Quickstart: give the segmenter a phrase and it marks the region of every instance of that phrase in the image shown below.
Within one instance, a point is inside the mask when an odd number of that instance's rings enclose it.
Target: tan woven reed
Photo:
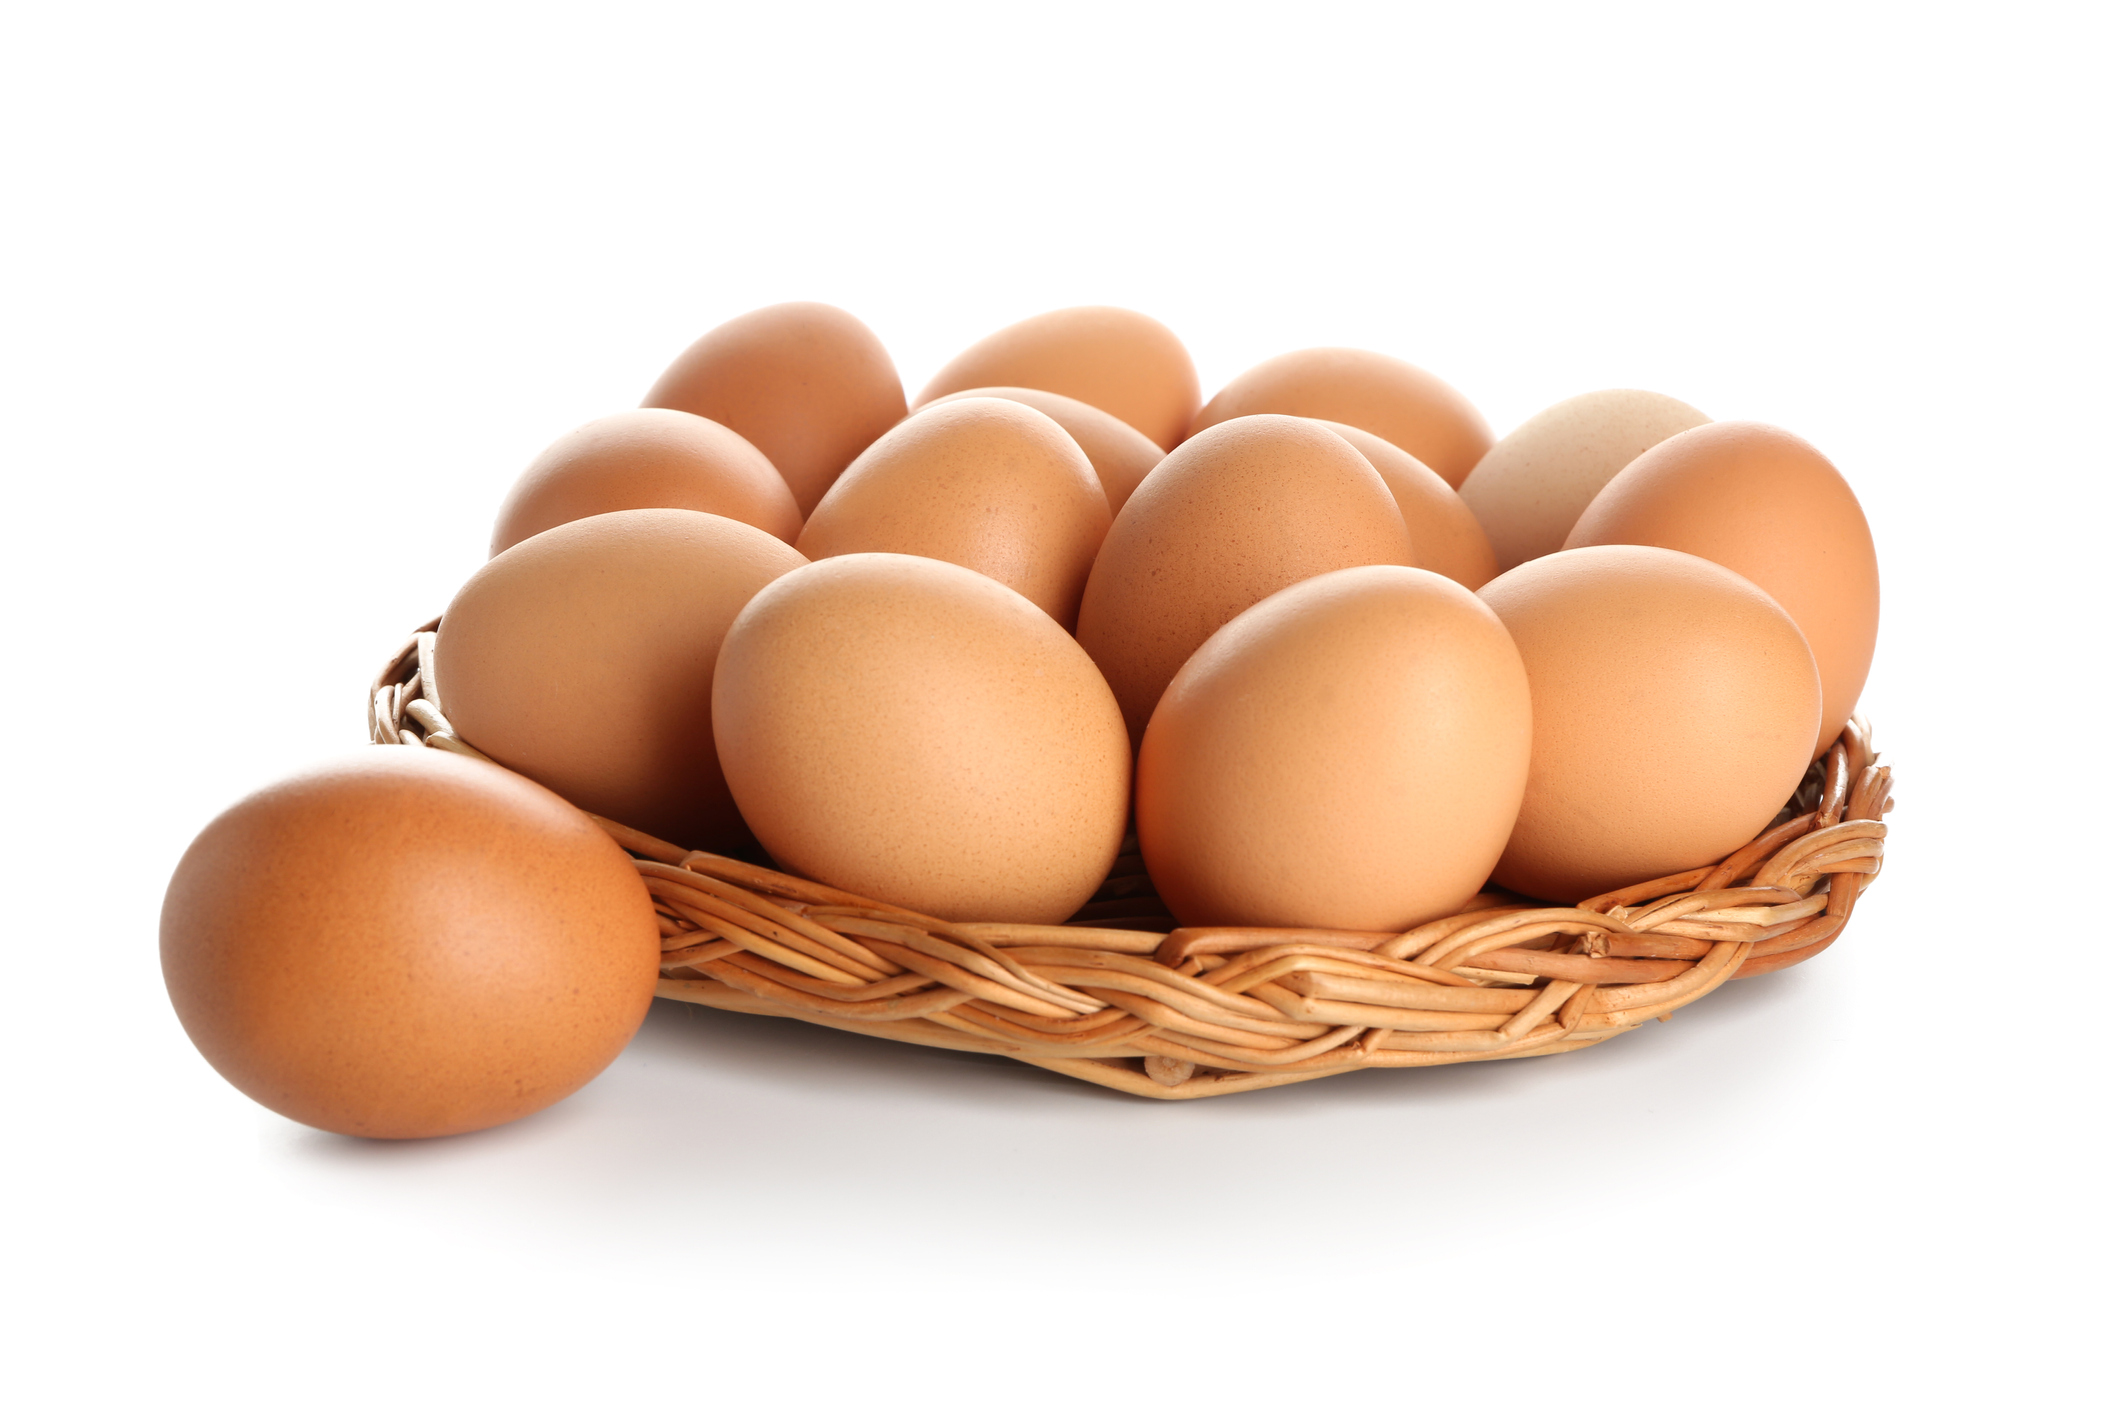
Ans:
[[[1859,720],[1850,724],[1770,828],[1721,863],[1615,890],[1570,908],[1481,894],[1456,915],[1395,936],[1316,929],[1173,927],[1130,848],[1091,904],[1068,925],[953,924],[738,860],[679,848],[609,821],[597,821],[631,852],[657,906],[664,946],[659,995],[729,1010],[780,1016],[919,1044],[1002,1055],[1139,1095],[1182,1099],[1280,1085],[1368,1067],[1410,1067],[1557,1053],[1599,1043],[1695,1001],[1729,980],[1791,967],[1832,944],[1881,866],[1892,780]],[[416,633],[376,679],[370,695],[371,739],[482,755],[456,735],[423,689],[434,680],[435,621]]]

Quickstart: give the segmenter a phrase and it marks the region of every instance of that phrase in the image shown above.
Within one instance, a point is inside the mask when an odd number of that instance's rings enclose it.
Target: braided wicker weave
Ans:
[[[1458,914],[1397,935],[1302,929],[1174,927],[1130,846],[1095,899],[1068,925],[949,923],[731,858],[685,850],[608,821],[598,821],[633,855],[658,909],[664,948],[659,996],[946,1048],[999,1054],[1139,1095],[1182,1099],[1290,1083],[1362,1068],[1420,1066],[1559,1053],[1604,1041],[1698,999],[1729,980],[1790,967],[1824,950],[1840,933],[1881,864],[1892,778],[1856,721],[1812,770],[1776,823],[1721,863],[1615,890],[1570,908],[1481,894]],[[433,680],[434,622],[411,637],[371,686],[370,735],[377,743],[423,745],[476,756],[422,691]]]

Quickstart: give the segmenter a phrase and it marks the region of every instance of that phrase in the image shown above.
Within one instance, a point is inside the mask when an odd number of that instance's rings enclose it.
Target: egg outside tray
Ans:
[[[1569,909],[1484,893],[1458,914],[1397,935],[1307,929],[1172,927],[1130,841],[1098,895],[1067,925],[957,923],[928,917],[739,860],[680,848],[609,821],[597,820],[633,857],[658,908],[664,951],[658,995],[728,1010],[778,1016],[917,1044],[1002,1055],[1145,1097],[1191,1098],[1286,1084],[1365,1068],[1422,1066],[1551,1054],[1596,1044],[1688,1005],[1730,980],[1792,967],[1831,945],[1880,869],[1893,781],[1859,718],[1811,770],[1776,822],[1721,863],[1614,890]],[[371,739],[480,756],[427,700],[438,620],[415,633],[371,686]]]

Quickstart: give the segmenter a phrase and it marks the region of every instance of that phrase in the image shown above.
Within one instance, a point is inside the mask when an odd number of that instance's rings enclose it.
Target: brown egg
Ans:
[[[1650,449],[1615,476],[1587,508],[1565,542],[1569,548],[1607,544],[1654,545],[1687,552],[1732,569],[1771,595],[1797,621],[1817,661],[1822,689],[1822,716],[1814,746],[1814,757],[1828,750],[1857,706],[1875,646],[1879,608],[1879,583],[1875,552],[1866,519],[1851,489],[1831,463],[1808,443],[1788,432],[1759,423],[1717,422],[1681,433]]]
[[[1110,414],[1076,399],[1037,389],[992,386],[947,394],[921,406],[926,407],[973,397],[1000,397],[1025,404],[1049,416],[1063,428],[1088,458],[1106,494],[1110,509],[1115,515],[1136,486],[1165,455],[1164,450],[1139,431]]]
[[[460,736],[489,756],[558,792],[582,808],[687,847],[727,852],[742,849],[748,838],[717,763],[709,720],[714,663],[725,632],[741,608],[764,584],[807,562],[796,550],[755,527],[696,511],[657,509],[615,512],[570,522],[518,544],[487,562],[459,591],[442,619],[435,651],[440,707]]]
[[[864,551],[928,556],[976,570],[1023,594],[1072,632],[1085,579],[1112,519],[1108,503],[1089,460],[1057,422],[1025,404],[996,397],[937,403],[911,416],[865,450],[825,495],[804,526],[796,548],[813,561]]]
[[[1329,572],[1277,592],[1227,622],[1187,661],[1159,702],[1143,740],[1138,764],[1136,824],[1145,863],[1160,895],[1184,924],[1257,925],[1399,931],[1450,913],[1479,891],[1513,830],[1532,749],[1532,707],[1524,666],[1503,623],[1466,588],[1427,570],[1374,566]]]
[[[1478,410],[1461,394],[1430,373],[1394,357],[1355,349],[1315,348],[1280,355],[1260,363],[1228,383],[1193,419],[1193,434],[1230,419],[1253,414],[1280,413],[1343,423],[1370,431],[1408,452],[1456,488],[1493,442],[1492,432]]]
[[[1819,677],[1797,625],[1771,598],[1737,574],[1697,557],[1644,546],[1607,546],[1559,551],[1502,574],[1479,592],[1514,637],[1530,681],[1534,727],[1530,774],[1516,826],[1493,876],[1503,886],[1532,896],[1572,903],[1614,888],[1713,863],[1745,843],[1767,825],[1797,786],[1809,762],[1819,714]]]
[[[1499,572],[1560,549],[1574,524],[1597,493],[1635,457],[1673,435],[1709,421],[1705,415],[1676,399],[1641,390],[1613,389],[1579,395],[1545,409],[1495,444],[1468,476],[1458,492],[1483,527],[1494,550]]]
[[[1327,571],[1369,564],[1411,565],[1413,552],[1406,525],[1380,475],[1345,440],[1309,418],[1266,415],[1219,424],[1173,452],[1144,480],[1115,520],[1087,580],[1076,633],[1105,676],[1137,741],[1167,683],[1196,648],[1232,617],[1281,588]]]
[[[437,750],[374,746],[273,785],[239,802],[208,825],[179,862],[162,907],[160,958],[176,1014],[205,1058],[239,1090],[282,1115],[329,1131],[376,1138],[427,1138],[485,1128],[532,1113],[574,1092],[608,1066],[635,1032],[654,995],[660,944],[652,903],[628,857],[602,831],[555,794],[499,767]]]
[[[558,524],[612,511],[655,508],[689,509],[736,519],[792,544],[803,523],[792,494],[768,458],[735,432],[706,418],[669,409],[641,408],[597,419],[568,433],[543,452],[520,477],[503,503],[490,546],[493,555]]]
[[[1120,308],[1088,306],[1057,310],[1026,319],[987,336],[958,355],[931,379],[915,401],[922,405],[953,392],[998,386],[1021,387],[1058,393],[1095,406],[1129,424],[1164,449],[1177,445],[1200,404],[1199,380],[1189,355],[1173,331],[1147,316]]]
[[[716,327],[684,351],[652,388],[642,405],[689,411],[735,430],[770,460],[789,487],[802,514],[807,515],[847,464],[907,413],[903,386],[884,346],[864,324],[842,310],[819,303],[786,303],[757,310]]]
[[[714,729],[733,792],[759,839],[785,868],[859,894],[955,921],[1063,922],[1095,893],[1115,859],[1125,827],[1130,769],[1129,743],[1117,707],[1095,667],[1067,633],[1027,599],[973,571],[937,560],[894,554],[858,554],[822,561],[788,574],[760,593],[729,630],[715,680]]]
[[[1497,572],[1495,556],[1479,523],[1449,484],[1413,456],[1377,435],[1346,424],[1320,420],[1364,456],[1383,479],[1398,506],[1413,543],[1415,567],[1442,574],[1469,589],[1477,589]]]

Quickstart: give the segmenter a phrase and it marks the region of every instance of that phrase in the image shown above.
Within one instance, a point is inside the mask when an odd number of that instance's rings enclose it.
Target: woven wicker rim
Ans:
[[[1084,913],[1064,925],[961,923],[932,918],[736,859],[684,849],[592,815],[632,855],[657,907],[664,947],[657,995],[728,1010],[785,1017],[918,1044],[1002,1055],[1141,1096],[1184,1099],[1292,1083],[1365,1068],[1422,1066],[1559,1053],[1595,1044],[1672,1013],[1729,981],[1794,966],[1830,946],[1880,869],[1893,780],[1859,718],[1814,767],[1775,823],[1720,863],[1614,890],[1568,909],[1481,894],[1457,914],[1397,935],[1314,929],[1172,927],[1130,846]],[[486,757],[456,734],[423,689],[434,680],[435,619],[414,634],[371,684],[370,739]]]

